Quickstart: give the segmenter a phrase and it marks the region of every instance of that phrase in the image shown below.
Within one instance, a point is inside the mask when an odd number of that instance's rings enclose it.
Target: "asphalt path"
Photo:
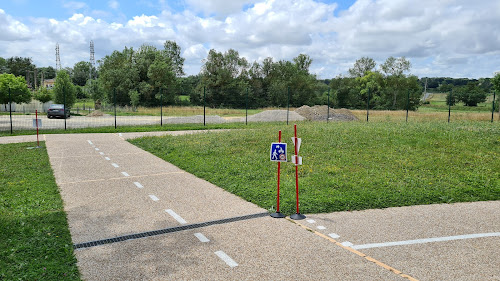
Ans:
[[[82,246],[74,251],[84,280],[170,280],[174,279],[205,280],[314,280],[500,280],[500,261],[498,249],[500,244],[500,201],[431,205],[324,214],[307,214],[306,220],[274,219],[264,214],[266,210],[252,204],[182,170],[128,143],[125,139],[141,136],[137,133],[117,134],[93,134],[43,135],[57,183],[63,199],[74,244]],[[0,143],[34,140],[28,138],[2,137]],[[154,134],[169,134],[169,132],[158,132]]]

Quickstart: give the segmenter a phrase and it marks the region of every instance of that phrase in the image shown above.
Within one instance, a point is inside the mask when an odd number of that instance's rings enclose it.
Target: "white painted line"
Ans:
[[[225,253],[222,251],[218,251],[214,253],[226,263],[226,264],[232,268],[238,266],[238,264],[231,258]]]
[[[169,214],[176,220],[180,223],[182,224],[186,224],[187,223],[182,217],[177,214],[173,211],[174,210],[169,209],[164,210]]]
[[[130,176],[129,174],[125,172],[121,172],[123,175],[127,177]]]
[[[324,226],[317,226],[317,229],[324,230],[327,228]]]
[[[477,238],[492,237],[500,237],[500,232],[496,232],[494,233],[483,233],[477,234],[461,235],[455,236],[441,237],[422,239],[411,240],[380,243],[365,244],[361,245],[355,245],[351,247],[354,249],[360,249],[373,248],[384,247],[395,246],[406,245],[419,244],[437,242],[449,241],[469,239]]]
[[[346,242],[342,242],[341,245],[348,247],[354,246],[353,245],[351,242],[347,241]]]
[[[143,188],[143,185],[138,182],[134,182],[135,185],[139,188]]]
[[[159,201],[159,199],[154,195],[149,195],[150,198],[154,201]]]
[[[97,151],[101,150],[100,149],[96,147],[95,150]]]
[[[206,243],[211,241],[201,233],[195,233],[194,235],[201,241],[199,242]]]
[[[104,155],[104,153],[102,152],[98,153],[101,155]]]
[[[316,223],[316,221],[312,219],[307,219],[306,221],[309,223],[314,224],[312,223]]]
[[[92,145],[93,144],[91,140],[88,140],[88,143]]]
[[[341,237],[337,234],[335,233],[332,233],[328,234],[328,236],[334,239],[340,238]]]
[[[115,163],[112,163],[112,166],[116,168],[117,168],[119,167],[120,166]]]
[[[105,157],[105,160],[109,161],[111,159],[109,157]]]
[[[120,138],[122,135],[122,133],[119,133]]]

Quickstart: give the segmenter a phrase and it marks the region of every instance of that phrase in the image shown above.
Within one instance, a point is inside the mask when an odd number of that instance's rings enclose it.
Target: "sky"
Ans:
[[[409,74],[424,77],[482,78],[493,77],[495,72],[500,71],[500,1],[482,0],[338,0],[135,0],[89,0],[85,1],[55,0],[0,0],[0,57],[7,58],[15,56],[30,57],[38,67],[56,66],[55,45],[59,43],[61,67],[73,67],[78,61],[90,61],[90,40],[94,41],[96,62],[116,50],[121,51],[126,47],[137,49],[145,43],[161,49],[166,40],[174,40],[182,49],[182,56],[186,59],[184,69],[187,75],[198,74],[210,48],[222,53],[232,48],[250,62],[262,62],[267,56],[276,60],[290,60],[302,53],[310,56],[314,60],[309,70],[319,78],[326,79],[348,75],[348,69],[361,57],[372,57],[377,63],[377,69],[389,56],[398,57],[404,56],[413,64]]]

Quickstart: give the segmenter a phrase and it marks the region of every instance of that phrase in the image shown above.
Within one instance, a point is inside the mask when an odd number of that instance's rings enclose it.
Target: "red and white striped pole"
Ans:
[[[296,177],[296,214],[291,215],[290,218],[296,220],[306,219],[306,215],[300,214],[299,209],[299,193],[298,172],[298,167],[301,163],[301,159],[298,155],[299,150],[300,146],[300,141],[301,141],[297,136],[297,126],[295,123],[294,128],[294,136],[293,140],[295,149],[295,153],[294,157],[295,161],[294,161],[296,169],[295,173]]]

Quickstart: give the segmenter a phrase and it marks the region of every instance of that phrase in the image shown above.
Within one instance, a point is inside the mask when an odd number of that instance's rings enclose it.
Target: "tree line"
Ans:
[[[122,51],[115,51],[98,61],[97,69],[91,67],[89,62],[82,61],[75,64],[73,68],[68,67],[57,73],[53,67],[36,68],[29,58],[14,57],[7,59],[0,58],[0,103],[7,103],[5,85],[17,85],[27,84],[34,92],[33,97],[43,102],[51,100],[61,104],[65,92],[67,105],[71,106],[78,98],[91,98],[98,103],[102,102],[115,103],[121,106],[157,106],[161,103],[165,105],[206,105],[211,107],[250,108],[312,105],[330,103],[333,107],[385,109],[395,110],[408,108],[415,111],[420,104],[420,99],[423,91],[434,89],[444,92],[450,92],[449,103],[461,101],[468,106],[474,106],[485,100],[488,93],[494,88],[500,91],[500,73],[492,79],[486,78],[477,80],[444,78],[421,78],[408,74],[411,68],[411,62],[404,57],[390,57],[378,67],[373,58],[363,57],[358,59],[348,71],[348,75],[322,80],[309,72],[313,60],[306,54],[300,54],[291,60],[275,60],[269,57],[260,62],[250,62],[233,49],[223,52],[212,49],[204,60],[199,74],[185,77],[184,69],[184,59],[181,55],[181,48],[175,41],[166,41],[161,49],[145,44],[137,49],[125,47]],[[14,102],[25,102],[31,99],[30,91],[18,85],[15,97],[20,97]],[[51,90],[41,87],[41,79],[56,79],[55,88]],[[189,96],[189,101],[180,97],[182,96]]]

